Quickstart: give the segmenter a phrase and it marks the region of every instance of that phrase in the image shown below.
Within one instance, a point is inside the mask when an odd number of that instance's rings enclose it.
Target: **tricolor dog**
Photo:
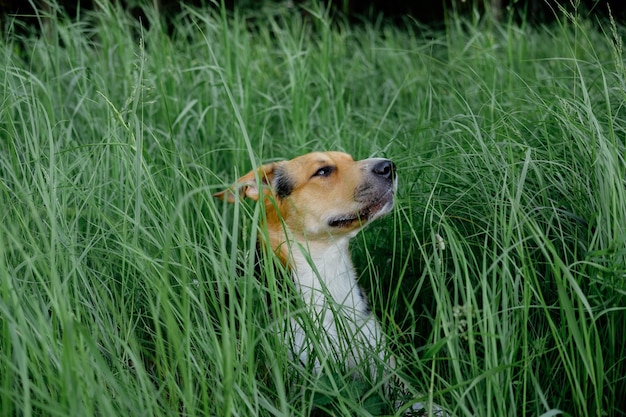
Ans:
[[[315,333],[315,343],[308,337],[303,328],[296,320],[292,320],[290,340],[293,354],[306,364],[314,347],[325,352],[316,352],[316,356],[329,357],[342,361],[350,368],[375,354],[384,358],[385,352],[382,331],[358,285],[349,252],[349,240],[371,221],[387,213],[392,209],[397,180],[394,163],[389,160],[377,158],[355,161],[348,154],[337,152],[314,152],[291,160],[266,164],[240,178],[231,189],[215,195],[233,202],[236,193],[254,200],[262,200],[265,205],[267,234],[270,246],[292,273],[294,282],[319,329]],[[316,369],[321,364],[316,360]]]
[[[266,215],[267,243],[290,271],[296,287],[301,294],[310,318],[308,326],[294,318],[290,320],[288,337],[293,357],[319,371],[323,360],[330,358],[352,369],[365,362],[368,370],[375,372],[376,366],[386,362],[393,366],[393,360],[387,351],[380,324],[369,308],[367,301],[358,284],[349,251],[349,241],[370,222],[390,212],[393,206],[397,182],[396,168],[393,162],[387,159],[375,158],[356,161],[349,155],[341,152],[314,152],[285,161],[266,164],[240,178],[230,189],[214,195],[233,203],[240,196],[263,202]]]

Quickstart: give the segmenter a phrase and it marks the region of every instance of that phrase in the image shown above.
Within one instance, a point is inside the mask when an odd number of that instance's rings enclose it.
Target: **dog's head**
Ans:
[[[214,195],[231,202],[235,201],[238,195],[256,200],[263,200],[266,208],[267,224],[270,231],[275,227],[281,229],[281,219],[294,235],[308,239],[326,238],[330,235],[353,235],[369,222],[389,212],[393,206],[393,197],[397,184],[395,165],[390,160],[377,158],[354,161],[350,155],[339,152],[314,152],[288,160],[264,165],[240,178],[230,189]]]

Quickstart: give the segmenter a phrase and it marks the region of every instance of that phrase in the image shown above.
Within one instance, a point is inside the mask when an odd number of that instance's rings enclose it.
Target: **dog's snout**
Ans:
[[[388,180],[393,180],[395,175],[396,168],[393,162],[385,159],[378,162],[372,167],[372,172],[376,175],[384,178]]]

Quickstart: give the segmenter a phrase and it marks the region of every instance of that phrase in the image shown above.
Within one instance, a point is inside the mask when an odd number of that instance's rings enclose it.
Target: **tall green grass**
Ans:
[[[277,7],[249,13],[187,9],[168,28],[151,8],[146,27],[116,8],[106,5],[76,21],[67,20],[51,3],[40,35],[19,34],[17,21],[7,23],[0,45],[0,390],[1,416],[171,416],[306,415],[326,411],[337,416],[394,413],[378,382],[370,387],[339,368],[319,375],[292,366],[275,330],[296,296],[272,258],[255,259],[256,236],[262,216],[255,204],[226,205],[210,197],[256,164],[316,150],[340,149],[359,157],[390,156],[399,166],[400,186],[395,214],[377,222],[355,240],[352,251],[364,285],[399,359],[399,368],[388,372],[406,383],[414,400],[435,402],[456,416],[510,416],[525,415],[623,416],[626,393],[626,163],[626,77],[622,46],[625,27],[608,21],[599,27],[582,16],[561,13],[556,23],[543,28],[505,22],[449,20],[445,33],[366,23],[354,26],[331,20],[322,9]]]

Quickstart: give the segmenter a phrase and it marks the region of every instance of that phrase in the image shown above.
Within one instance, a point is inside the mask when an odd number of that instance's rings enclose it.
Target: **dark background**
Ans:
[[[385,18],[391,21],[402,22],[409,18],[426,25],[440,26],[448,15],[471,16],[471,12],[475,10],[492,13],[496,19],[522,19],[537,24],[553,21],[555,15],[562,15],[559,11],[559,7],[563,7],[584,17],[589,17],[599,23],[609,18],[609,9],[616,20],[622,22],[626,21],[626,0],[620,0],[395,0],[317,0],[331,5],[333,11],[354,21]],[[132,0],[109,0],[118,2],[131,13],[139,18],[143,15],[142,6],[156,4],[161,13],[167,21],[181,10],[182,5],[218,7],[222,3],[230,9],[237,8],[255,9],[269,3],[277,7],[293,7],[306,1],[300,0]],[[30,27],[37,27],[37,20],[34,16],[36,10],[46,13],[52,11],[49,0],[0,0],[0,15],[3,25],[10,20],[16,19]],[[96,2],[92,0],[59,0],[55,3],[61,7],[63,13],[75,18],[85,11],[93,9]],[[571,5],[576,2],[577,8]]]

